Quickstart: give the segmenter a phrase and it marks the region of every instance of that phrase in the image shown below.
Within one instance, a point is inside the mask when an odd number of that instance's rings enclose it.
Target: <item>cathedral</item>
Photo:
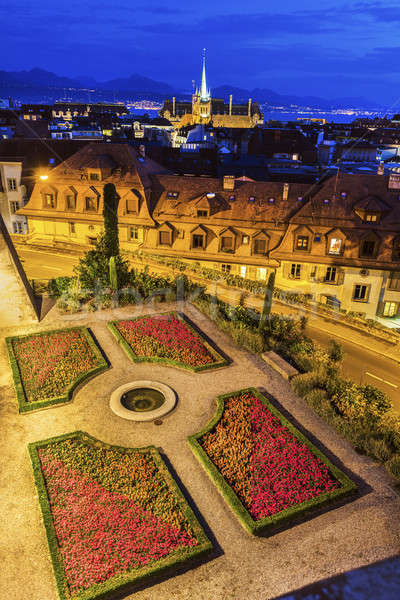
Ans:
[[[203,55],[203,63],[201,83],[200,88],[194,91],[191,102],[187,101],[177,101],[175,97],[170,100],[166,100],[160,112],[160,116],[166,118],[178,129],[182,127],[199,124],[208,125],[215,127],[240,128],[251,128],[263,124],[263,115],[260,110],[259,105],[250,98],[246,104],[232,104],[232,95],[230,95],[228,104],[224,99],[212,98],[210,90],[207,86],[206,73],[205,55]]]

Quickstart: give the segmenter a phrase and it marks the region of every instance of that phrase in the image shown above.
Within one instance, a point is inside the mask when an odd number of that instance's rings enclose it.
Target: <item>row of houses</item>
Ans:
[[[151,159],[141,156],[128,144],[94,143],[87,145],[54,168],[38,175],[28,202],[16,212],[28,220],[28,243],[52,246],[64,244],[81,248],[94,242],[102,229],[103,185],[109,182],[114,183],[119,197],[118,213],[121,249],[128,253],[137,250],[177,258],[248,278],[266,280],[272,270],[276,272],[276,284],[282,289],[310,294],[314,300],[373,318],[380,316],[394,319],[400,315],[400,176],[337,174],[316,185],[254,181],[246,177],[225,176],[221,178],[195,177],[173,175]]]

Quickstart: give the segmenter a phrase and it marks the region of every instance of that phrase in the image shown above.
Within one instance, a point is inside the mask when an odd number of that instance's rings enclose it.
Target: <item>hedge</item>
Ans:
[[[64,328],[53,330],[42,331],[37,333],[20,336],[8,337],[5,339],[16,392],[19,409],[19,413],[31,412],[37,410],[43,409],[55,405],[67,403],[72,400],[74,390],[83,382],[87,379],[101,373],[109,368],[109,363],[102,353],[89,330],[85,327],[75,327],[71,328]],[[98,359],[98,365],[86,372],[82,373],[72,382],[63,395],[32,402],[28,402],[26,396],[22,379],[16,356],[12,344],[14,340],[18,340],[35,336],[44,336],[50,334],[63,332],[73,330],[80,331],[84,336]]]
[[[357,492],[357,485],[339,469],[313,444],[276,409],[267,399],[264,395],[254,388],[248,388],[218,396],[217,401],[217,409],[214,416],[204,429],[188,438],[188,442],[194,454],[208,475],[239,520],[244,529],[254,535],[258,535],[274,531],[312,513],[316,510],[332,504],[345,497],[353,495]],[[332,476],[342,484],[340,488],[320,495],[305,502],[288,508],[280,512],[257,521],[254,520],[239,498],[221,474],[202,447],[198,440],[204,435],[212,430],[222,418],[225,405],[225,400],[235,395],[241,394],[249,392],[255,395],[280,422],[285,427],[301,442],[305,444],[311,452],[327,466]]]
[[[58,592],[61,600],[104,600],[114,596],[115,592],[128,591],[135,584],[147,583],[150,585],[154,583],[153,579],[189,561],[209,553],[214,548],[187,502],[183,494],[157,449],[153,446],[138,448],[127,448],[104,443],[82,431],[77,431],[28,444],[28,449],[33,469],[33,473],[46,534]],[[185,550],[179,550],[149,566],[145,566],[123,574],[119,574],[102,583],[93,585],[88,589],[73,595],[69,594],[64,568],[51,513],[51,509],[38,454],[38,450],[47,445],[73,438],[89,444],[109,448],[113,448],[123,453],[141,453],[150,452],[158,468],[162,473],[168,485],[179,500],[182,512],[189,522],[199,542],[198,546]]]
[[[170,311],[153,315],[149,315],[137,317],[129,320],[134,321],[148,317],[152,317],[174,315],[188,327],[194,335],[200,338],[202,343],[211,354],[216,362],[209,365],[204,365],[196,367],[177,361],[172,360],[165,357],[139,356],[135,354],[131,347],[118,330],[116,326],[120,321],[112,321],[107,324],[109,329],[130,359],[135,363],[148,362],[163,364],[185,369],[194,372],[200,372],[223,367],[228,365],[230,361],[224,357],[206,341],[202,333],[194,327],[189,319],[182,313]]]

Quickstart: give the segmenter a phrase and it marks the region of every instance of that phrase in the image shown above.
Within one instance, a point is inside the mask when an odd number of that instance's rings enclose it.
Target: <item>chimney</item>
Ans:
[[[248,115],[250,118],[251,114],[251,106],[252,100],[253,99],[249,98],[248,103]]]
[[[172,113],[175,118],[176,106],[176,99],[174,96],[172,99],[173,106],[173,110]]]
[[[232,93],[229,97],[229,116],[233,115],[232,114],[232,97],[233,99]]]
[[[223,189],[233,191],[235,187],[235,177],[232,175],[224,175],[223,178]]]
[[[282,197],[283,201],[286,201],[288,199],[289,189],[289,185],[288,183],[284,183],[283,188]]]
[[[378,166],[377,173],[379,175],[384,175],[384,162],[380,162]]]

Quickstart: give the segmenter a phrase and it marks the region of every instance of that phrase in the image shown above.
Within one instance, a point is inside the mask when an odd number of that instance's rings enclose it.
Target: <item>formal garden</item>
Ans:
[[[29,453],[59,597],[63,600],[105,600],[129,594],[204,564],[223,562],[222,551],[206,521],[225,523],[218,536],[225,541],[225,551],[238,544],[239,567],[244,547],[252,564],[258,565],[260,541],[275,538],[291,540],[282,555],[290,554],[294,538],[279,538],[282,533],[322,517],[334,525],[335,517],[326,516],[329,510],[343,516],[343,509],[366,493],[361,481],[331,452],[323,451],[323,441],[309,435],[292,415],[292,407],[310,422],[311,408],[363,453],[385,464],[389,476],[400,479],[400,424],[387,397],[374,387],[358,385],[340,376],[341,348],[333,343],[327,353],[304,336],[305,322],[271,313],[274,279],[270,277],[261,314],[240,305],[233,307],[200,290],[184,276],[168,279],[130,270],[108,232],[80,262],[76,277],[55,279],[50,286],[58,301],[58,324],[66,316],[80,325],[43,329],[5,339],[19,410],[29,414],[22,418],[29,442]],[[152,393],[165,383],[177,398],[163,419],[140,423],[126,421],[110,411],[110,398],[120,387],[129,386],[132,380],[141,386],[145,379],[158,379]],[[291,384],[296,393],[263,363],[259,355],[272,348],[300,371]],[[360,468],[350,447],[344,452],[334,433],[312,421],[313,427],[334,436],[333,447]],[[334,531],[344,549],[343,564],[349,551],[350,531]],[[140,394],[135,401],[141,411],[145,403]],[[201,510],[195,507],[191,496],[196,494]],[[10,435],[20,435],[13,421]],[[286,413],[278,407],[283,402],[289,409]],[[350,508],[346,518],[357,518]],[[315,563],[314,556],[308,557],[309,567]],[[216,597],[229,599],[224,590]],[[173,597],[172,587],[164,597]],[[99,312],[106,315],[96,322]]]

